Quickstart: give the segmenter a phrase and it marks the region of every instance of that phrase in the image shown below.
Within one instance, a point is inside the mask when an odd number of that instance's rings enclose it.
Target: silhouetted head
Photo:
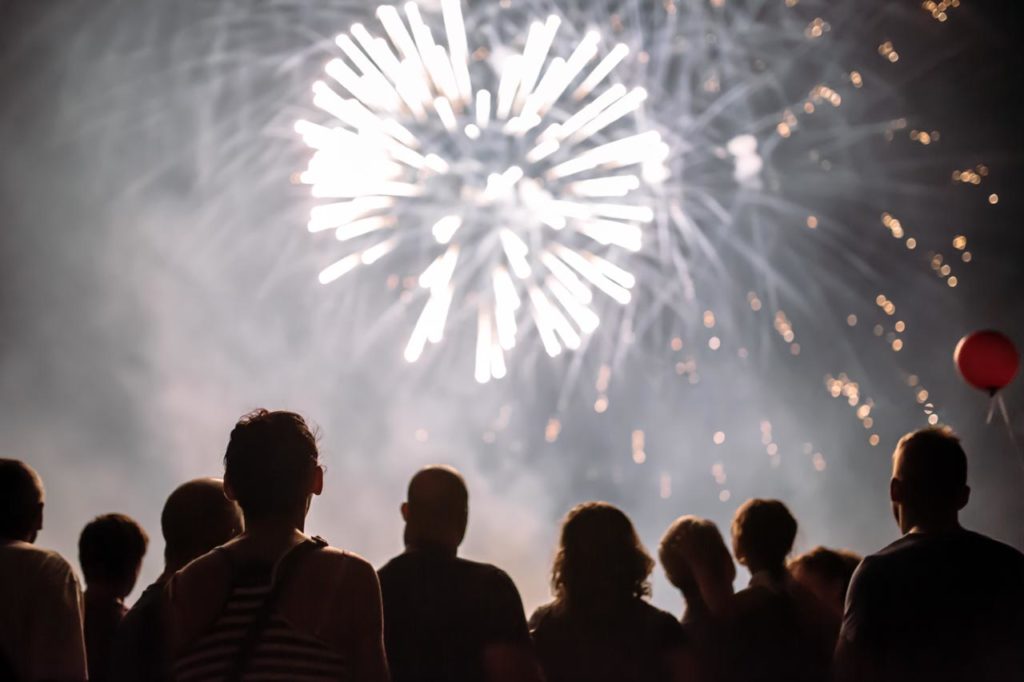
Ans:
[[[861,559],[858,555],[847,550],[835,550],[819,546],[794,558],[787,564],[793,578],[811,592],[830,609],[834,616],[841,618],[843,614],[846,594],[853,574]]]
[[[436,465],[423,468],[413,476],[408,488],[407,499],[401,506],[401,513],[406,523],[405,542],[407,546],[417,548],[432,547],[455,553],[464,538],[468,520],[468,491],[464,480],[457,470],[448,466]]]
[[[200,478],[186,482],[174,490],[165,503],[161,516],[161,528],[165,543],[165,571],[172,572],[178,570],[194,559],[225,543],[240,533],[244,527],[240,508],[235,502],[226,498],[222,480],[213,478]]]
[[[781,574],[785,569],[785,559],[790,552],[797,532],[797,522],[788,509],[781,501],[754,498],[743,503],[735,513],[731,528],[734,553],[738,561],[749,568],[752,573],[763,570]]]
[[[650,594],[648,579],[654,564],[638,537],[630,520],[620,509],[603,502],[589,502],[575,506],[567,515],[562,525],[560,542],[554,562],[552,577],[552,587],[558,602],[571,609],[597,610],[614,609],[632,600]]]
[[[20,460],[8,459],[0,459],[0,540],[34,542],[42,525],[43,518],[44,492],[42,482],[37,473],[29,466]]]
[[[694,516],[682,516],[674,521],[662,538],[659,549],[659,557],[669,581],[682,592],[688,603],[705,602],[705,597],[701,593],[701,586],[698,581],[698,577],[717,582],[720,588],[731,592],[731,586],[736,574],[735,566],[718,528],[712,521]]]
[[[99,588],[121,598],[127,596],[135,585],[148,544],[148,536],[142,527],[134,520],[124,514],[105,514],[97,517],[86,525],[79,538],[79,560],[88,590]]]
[[[898,443],[893,454],[893,473],[890,485],[890,495],[895,516],[902,532],[907,533],[916,526],[939,527],[957,526],[958,513],[968,502],[970,490],[967,484],[967,458],[958,438],[949,428],[943,427],[925,429],[906,434]]]
[[[308,509],[312,496],[323,492],[323,471],[319,463],[319,455],[315,437],[301,416],[292,412],[260,409],[242,417],[232,431],[225,455],[224,489],[228,498],[237,501],[242,510],[248,526],[255,521],[276,520],[301,524]]]

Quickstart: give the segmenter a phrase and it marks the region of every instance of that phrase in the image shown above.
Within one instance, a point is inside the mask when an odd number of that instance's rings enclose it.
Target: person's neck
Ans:
[[[84,596],[87,602],[114,602],[119,604],[123,603],[123,596],[118,589],[112,586],[101,583],[95,583],[88,585]]]
[[[264,559],[275,559],[290,548],[306,539],[304,532],[304,516],[299,517],[264,519],[246,519],[245,531],[239,536],[237,542],[245,548],[245,553]]]
[[[786,572],[785,565],[781,564],[777,565],[753,563],[749,563],[748,568],[752,576],[759,574],[765,574],[768,576],[776,579],[785,576]]]
[[[955,515],[954,516],[950,518],[923,520],[918,520],[912,523],[904,534],[935,534],[955,531],[963,529]]]
[[[164,569],[161,575],[157,578],[156,583],[161,584],[165,583],[173,575],[182,569],[195,559],[203,555],[201,554],[186,558],[178,556],[165,554],[165,560]]]
[[[683,591],[682,595],[685,601],[684,620],[699,620],[711,615],[711,611],[707,604],[698,590]]]
[[[763,565],[751,564],[748,565],[751,575],[750,585],[777,586],[785,581],[787,574],[786,569],[784,565]]]
[[[410,540],[406,542],[406,552],[429,552],[450,557],[457,557],[458,547],[448,544],[430,541],[418,541]]]
[[[733,593],[731,584],[716,584],[714,585],[701,585],[701,597],[708,612],[716,618],[722,618],[726,616],[730,613],[731,603]]]
[[[158,582],[167,580],[172,575],[183,568],[194,559],[199,557],[186,558],[173,554],[165,553],[165,561],[163,573],[158,579]]]

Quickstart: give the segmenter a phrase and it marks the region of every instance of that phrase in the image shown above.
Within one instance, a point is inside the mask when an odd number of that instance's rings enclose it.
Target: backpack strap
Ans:
[[[319,536],[315,536],[294,547],[280,560],[274,574],[272,587],[259,608],[244,636],[225,677],[226,682],[239,682],[247,668],[258,643],[269,622],[275,607],[296,565],[302,557],[327,546],[327,542]]]

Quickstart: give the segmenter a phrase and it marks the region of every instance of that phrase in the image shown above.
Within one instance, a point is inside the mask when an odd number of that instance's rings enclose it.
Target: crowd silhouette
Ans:
[[[430,466],[414,474],[402,505],[405,551],[376,570],[365,560],[304,531],[311,498],[324,492],[324,477],[315,437],[300,414],[259,410],[241,418],[229,435],[222,477],[190,480],[174,490],[163,507],[164,571],[129,610],[124,602],[137,580],[149,537],[137,522],[118,513],[90,520],[80,535],[79,558],[86,587],[84,595],[71,565],[55,552],[35,546],[46,503],[42,480],[22,461],[0,458],[0,681],[236,681],[249,680],[402,682],[852,682],[1024,680],[1024,554],[961,526],[957,517],[968,501],[967,458],[955,434],[936,427],[907,434],[895,447],[889,497],[901,538],[863,560],[849,551],[819,547],[790,559],[798,522],[781,500],[750,499],[738,507],[730,527],[732,554],[715,523],[690,515],[678,517],[667,529],[656,552],[663,570],[686,604],[681,618],[650,605],[650,576],[656,566],[624,511],[600,501],[573,507],[564,518],[551,574],[553,600],[526,618],[521,597],[511,577],[498,567],[458,556],[469,518],[469,489],[459,472],[448,466]],[[735,560],[751,571],[749,585],[734,594]]]

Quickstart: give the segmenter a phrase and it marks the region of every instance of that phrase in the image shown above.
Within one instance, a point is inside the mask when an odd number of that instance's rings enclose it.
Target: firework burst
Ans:
[[[506,375],[505,355],[532,326],[549,356],[577,348],[600,325],[594,292],[620,304],[629,303],[636,278],[618,263],[618,253],[640,251],[643,226],[654,219],[653,209],[635,199],[641,186],[661,171],[669,150],[657,132],[640,130],[632,116],[648,96],[646,90],[613,81],[612,72],[631,50],[624,43],[606,47],[595,30],[575,40],[557,35],[562,21],[555,14],[531,24],[520,53],[502,45],[478,45],[471,53],[459,0],[441,2],[445,45],[436,43],[428,21],[415,3],[377,8],[377,15],[388,38],[376,37],[358,22],[335,40],[343,55],[326,64],[327,80],[314,83],[314,104],[332,118],[323,124],[300,120],[294,127],[314,153],[300,181],[311,185],[313,196],[331,201],[313,208],[307,228],[312,232],[331,230],[350,252],[320,272],[324,285],[396,251],[408,262],[423,263],[417,282],[427,298],[404,351],[407,361],[417,361],[427,344],[441,341],[452,308],[475,307],[477,326],[476,379],[482,383]]]

